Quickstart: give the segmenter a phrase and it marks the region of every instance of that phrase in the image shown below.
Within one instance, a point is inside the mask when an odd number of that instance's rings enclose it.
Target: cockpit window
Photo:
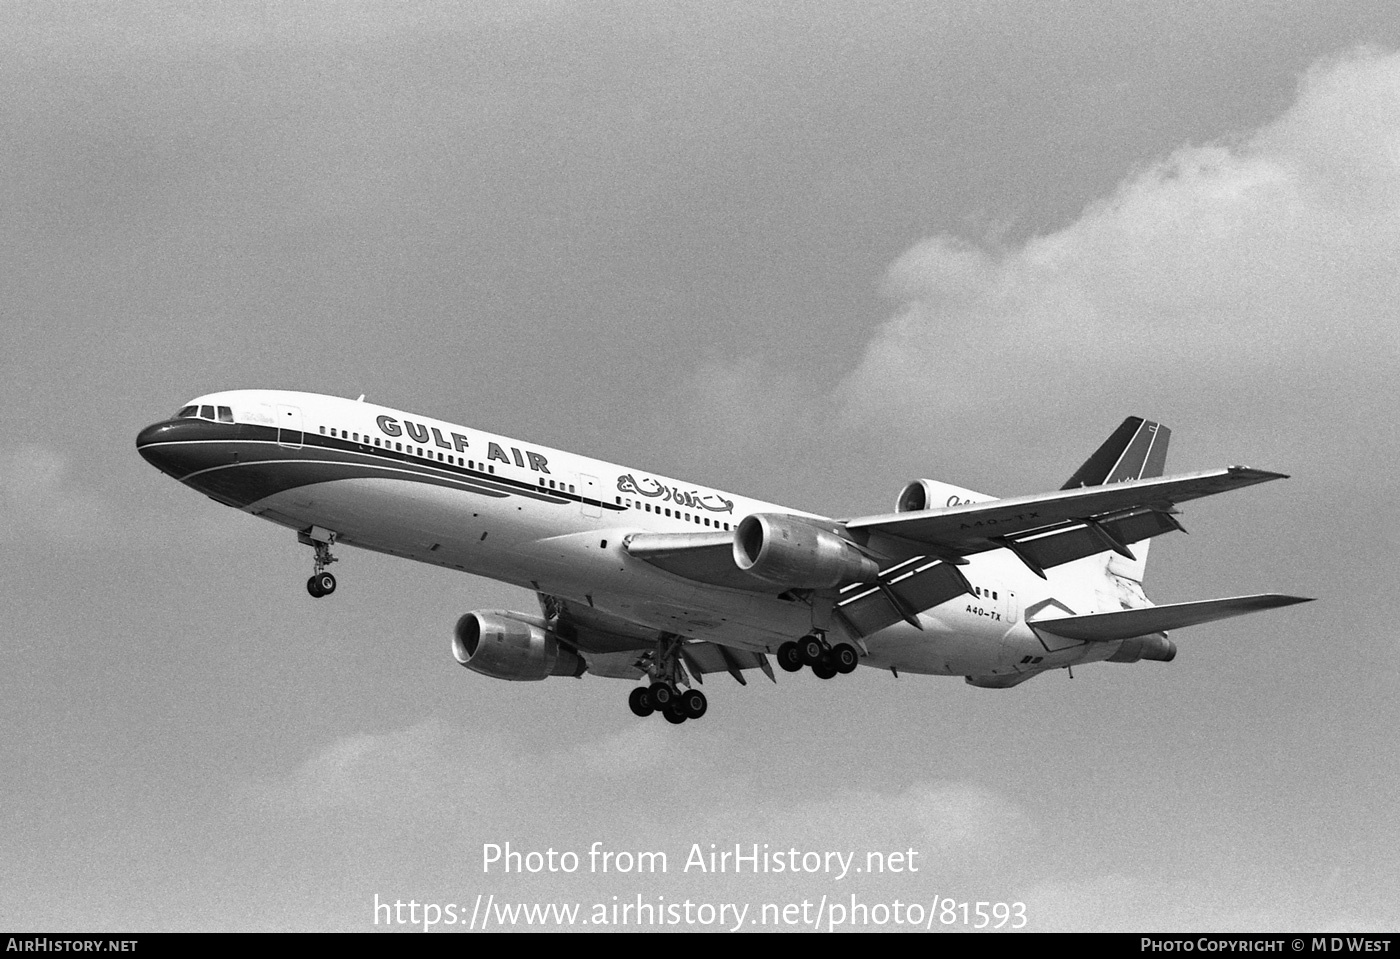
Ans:
[[[225,406],[218,406],[217,410],[219,422],[228,423],[234,423],[231,407]]]
[[[198,413],[198,407],[194,405],[189,405],[180,409],[175,418],[190,418],[197,417]]]
[[[212,420],[215,419],[214,407],[211,405],[203,405],[200,409],[200,418]]]

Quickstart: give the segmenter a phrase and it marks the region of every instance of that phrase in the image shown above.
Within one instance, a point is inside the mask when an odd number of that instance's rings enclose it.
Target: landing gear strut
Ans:
[[[690,683],[680,656],[681,638],[665,634],[658,640],[656,652],[647,654],[639,665],[643,665],[651,682],[649,686],[638,686],[629,694],[629,706],[635,715],[644,717],[659,711],[671,724],[680,724],[689,719],[700,719],[707,711],[707,699],[701,691],[692,688],[681,690],[681,685]]]
[[[335,533],[312,526],[310,530],[297,533],[299,542],[313,547],[315,555],[315,572],[306,582],[308,593],[315,598],[320,598],[334,592],[336,588],[336,580],[333,575],[325,571],[325,567],[338,560],[330,553],[330,546],[335,542]]]
[[[822,679],[829,679],[838,674],[845,674],[854,671],[859,661],[859,654],[853,646],[844,642],[831,645],[823,634],[813,633],[796,642],[790,641],[782,643],[778,648],[777,657],[780,667],[789,672],[798,672],[805,666],[809,667],[815,675]]]

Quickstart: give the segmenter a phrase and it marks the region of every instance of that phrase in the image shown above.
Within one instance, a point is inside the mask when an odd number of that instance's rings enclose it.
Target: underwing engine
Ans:
[[[551,676],[581,676],[587,667],[583,660],[573,649],[563,646],[541,619],[522,613],[498,610],[468,612],[456,622],[452,647],[453,655],[462,666],[492,678],[513,681],[539,681]]]
[[[879,571],[877,563],[840,535],[797,517],[774,514],[753,514],[742,520],[735,531],[733,555],[738,568],[763,581],[791,588],[822,589],[877,579]]]

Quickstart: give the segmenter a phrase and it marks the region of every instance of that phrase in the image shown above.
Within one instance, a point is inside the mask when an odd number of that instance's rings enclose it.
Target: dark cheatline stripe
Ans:
[[[280,459],[230,463],[227,455],[223,464],[192,475],[181,481],[223,502],[242,507],[281,492],[314,484],[361,478],[386,478],[464,490],[495,498],[506,498],[512,494],[463,479],[452,478],[399,466],[348,462],[329,459],[306,460]]]
[[[137,447],[150,461],[174,477],[224,503],[241,507],[270,495],[304,485],[360,477],[380,477],[466,490],[497,498],[517,495],[549,503],[582,502],[617,511],[620,506],[474,469],[341,438],[304,432],[299,446],[280,445],[278,428],[243,424],[221,424],[191,419],[169,421],[143,431]]]

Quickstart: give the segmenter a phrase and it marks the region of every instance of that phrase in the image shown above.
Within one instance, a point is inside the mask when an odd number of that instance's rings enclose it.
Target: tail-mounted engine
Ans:
[[[910,482],[902,489],[896,500],[895,509],[897,513],[948,508],[966,504],[993,501],[996,497],[929,479],[919,479]]]
[[[733,555],[738,568],[761,580],[794,588],[821,589],[878,579],[879,565],[840,535],[796,517],[776,514],[753,514],[742,520],[735,531]]]
[[[514,681],[539,681],[551,676],[580,676],[586,670],[586,663],[574,650],[562,645],[541,619],[522,613],[497,610],[468,612],[457,621],[452,645],[453,655],[464,667],[493,678]]]

